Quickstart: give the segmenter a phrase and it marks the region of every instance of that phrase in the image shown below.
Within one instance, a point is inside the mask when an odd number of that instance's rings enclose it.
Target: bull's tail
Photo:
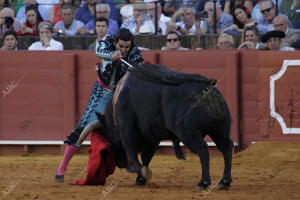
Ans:
[[[180,141],[179,139],[175,139],[171,142],[173,142],[174,150],[176,156],[180,161],[181,159],[185,160],[185,156],[181,148],[180,147]]]
[[[188,74],[181,72],[172,71],[160,65],[144,64],[142,65],[134,66],[128,70],[133,74],[140,79],[151,82],[161,84],[169,85],[173,85],[177,86],[188,82],[200,82],[208,84],[212,86],[216,86],[216,80],[214,79],[208,79],[198,74]]]

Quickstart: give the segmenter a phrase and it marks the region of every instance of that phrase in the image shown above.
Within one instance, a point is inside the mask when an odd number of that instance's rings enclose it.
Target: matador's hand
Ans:
[[[113,52],[113,53],[111,57],[112,61],[118,60],[119,59],[123,57],[121,51],[117,51]]]

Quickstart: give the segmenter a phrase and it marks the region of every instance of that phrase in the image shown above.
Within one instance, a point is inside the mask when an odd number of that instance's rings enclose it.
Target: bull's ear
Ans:
[[[102,122],[104,118],[104,117],[105,116],[100,113],[96,112],[96,115],[99,121]]]

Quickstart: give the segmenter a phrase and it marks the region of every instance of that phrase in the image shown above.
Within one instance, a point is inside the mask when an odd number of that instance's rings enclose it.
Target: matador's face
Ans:
[[[123,57],[126,57],[128,55],[130,47],[131,47],[131,42],[133,41],[124,41],[120,39],[119,39],[115,46],[116,46],[116,50],[122,51],[121,52]]]

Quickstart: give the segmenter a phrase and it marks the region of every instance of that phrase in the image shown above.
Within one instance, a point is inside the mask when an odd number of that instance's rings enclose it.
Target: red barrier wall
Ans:
[[[257,99],[259,112],[257,117],[259,137],[257,141],[279,141],[288,142],[299,141],[300,137],[300,71],[300,52],[261,52],[258,57],[258,97]],[[286,126],[286,131],[291,131],[290,128],[299,129],[295,131],[298,133],[284,133],[283,123],[281,126],[279,122],[280,121],[270,116],[270,76],[277,74],[281,71],[285,59],[291,65],[292,61],[298,59],[297,64],[293,66],[290,65],[279,79],[274,82],[274,106],[272,106],[277,113],[283,118],[283,121]]]
[[[93,51],[33,52],[24,51],[10,52],[0,51],[0,86],[1,90],[0,107],[0,154],[14,151],[13,145],[6,144],[9,140],[15,145],[16,141],[49,141],[49,144],[61,144],[74,127],[86,105],[97,76],[95,69],[96,58]],[[204,50],[206,51],[146,51],[142,52],[144,59],[150,62],[164,65],[174,70],[190,73],[199,73],[218,80],[218,86],[229,106],[233,120],[231,133],[232,139],[242,148],[246,148],[252,141],[300,141],[300,134],[283,134],[281,127],[278,122],[269,117],[269,110],[270,88],[269,77],[270,73],[277,72],[282,65],[284,59],[300,59],[300,52],[237,51]],[[299,98],[299,67],[288,68],[287,72],[280,80],[276,81],[275,110],[282,114],[288,113],[284,118],[288,126],[300,127],[300,115],[298,102]],[[53,146],[48,146],[45,151],[38,146],[32,146],[30,142],[26,145],[19,146],[18,152],[28,151],[50,152],[59,152],[59,150],[54,150]],[[292,112],[288,111],[290,107]]]
[[[240,51],[240,84],[241,98],[240,102],[241,106],[241,120],[242,124],[241,131],[241,146],[244,148],[248,146],[251,142],[262,141],[285,142],[293,142],[300,141],[300,129],[297,134],[283,134],[283,131],[280,125],[276,119],[270,115],[270,76],[279,72],[282,66],[284,60],[293,60],[297,59],[300,62],[300,51],[292,52],[259,51]],[[300,118],[298,101],[300,100],[300,85],[299,87],[300,64],[299,65],[289,68],[283,76],[275,83],[275,102],[274,109],[282,115],[283,115],[286,122],[292,123],[293,127],[300,128]]]
[[[68,82],[68,73],[73,70],[74,64],[74,55],[60,54],[53,52],[46,53],[30,52],[16,52],[12,53],[8,52],[1,52],[0,57],[0,76],[1,96],[0,111],[1,109],[0,120],[0,140],[57,140],[61,135],[62,131],[66,130],[72,126],[70,123],[74,117],[72,110],[74,110],[74,82]]]

